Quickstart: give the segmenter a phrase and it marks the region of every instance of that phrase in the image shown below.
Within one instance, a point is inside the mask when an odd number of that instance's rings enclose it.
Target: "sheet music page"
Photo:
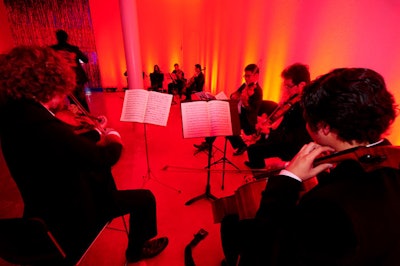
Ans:
[[[145,114],[148,97],[149,92],[147,90],[139,89],[132,89],[130,90],[126,90],[122,109],[121,117],[120,121],[133,122],[138,122],[143,123]]]
[[[220,92],[216,95],[215,96],[216,99],[219,100],[228,100],[228,98],[226,94],[222,91]]]
[[[209,106],[210,119],[211,127],[211,133],[210,131],[211,136],[229,136],[233,135],[232,128],[231,118],[230,105],[228,101],[213,100],[208,102]]]
[[[173,96],[172,94],[160,93],[161,92],[150,91],[149,94],[146,111],[144,118],[144,123],[155,124],[155,125],[166,126],[168,119]]]
[[[187,102],[181,103],[182,124],[183,134],[183,138],[188,138],[203,137],[210,136],[210,124],[208,108],[208,103],[205,101],[195,101],[193,102]]]

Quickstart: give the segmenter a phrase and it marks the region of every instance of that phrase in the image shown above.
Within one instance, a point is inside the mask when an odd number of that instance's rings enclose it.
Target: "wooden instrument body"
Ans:
[[[214,219],[214,223],[220,223],[223,218],[227,215],[237,214],[240,220],[245,219],[249,219],[254,218],[259,207],[260,201],[261,201],[262,191],[264,191],[267,183],[267,178],[263,178],[248,183],[241,186],[236,190],[234,194],[229,196],[217,199],[212,202],[212,210]]]

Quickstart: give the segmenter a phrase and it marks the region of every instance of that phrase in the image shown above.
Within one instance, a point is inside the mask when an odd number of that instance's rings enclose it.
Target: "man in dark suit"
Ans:
[[[257,122],[257,116],[262,102],[263,94],[262,89],[258,82],[259,78],[259,67],[255,64],[248,64],[244,70],[244,77],[245,81],[235,92],[231,94],[231,100],[235,102],[239,111],[240,127],[245,134],[250,135],[256,132],[255,126]],[[227,137],[235,151],[232,155],[237,156],[242,155],[247,149],[246,144],[240,136],[229,136]],[[201,151],[202,150],[207,150],[211,146],[217,137],[208,137],[200,144],[194,144],[194,147]]]
[[[249,160],[244,163],[252,169],[266,168],[265,158],[278,157],[284,161],[290,161],[303,145],[311,141],[310,137],[306,130],[305,123],[303,116],[303,111],[299,102],[301,90],[310,82],[310,75],[308,66],[300,63],[295,63],[285,68],[281,74],[283,95],[277,109],[270,120],[264,119],[267,121],[274,120],[274,115],[278,118],[272,123],[261,121],[256,126],[261,133],[260,140],[253,144],[249,145],[247,152]]]
[[[396,107],[393,96],[388,92],[383,77],[373,70],[361,68],[343,68],[334,70],[320,77],[304,88],[301,100],[308,130],[314,142],[304,145],[300,151],[280,174],[269,178],[255,219],[240,224],[236,233],[239,239],[240,265],[374,265],[400,265],[400,175],[398,157],[390,157],[383,150],[391,144],[382,137],[396,117]],[[366,156],[354,157],[341,157],[338,162],[331,158],[322,163],[316,163],[316,158],[334,152],[331,156],[337,159],[339,155],[350,154],[361,148],[367,148]],[[318,184],[308,192],[302,194],[302,183],[318,174]],[[393,165],[379,163],[390,159]],[[373,152],[378,145],[383,151]],[[368,172],[366,166],[372,167]]]
[[[57,111],[65,101],[66,97],[75,87],[75,74],[72,64],[61,55],[50,48],[30,47],[16,47],[1,60],[0,67],[0,137],[2,150],[10,172],[20,191],[24,202],[24,217],[37,217],[43,219],[67,255],[67,265],[74,265],[106,223],[115,217],[130,213],[130,226],[126,256],[129,261],[136,261],[154,256],[161,252],[168,243],[167,237],[150,240],[157,235],[155,198],[151,191],[145,189],[117,191],[110,168],[118,161],[123,147],[119,133],[112,129],[92,128],[102,132],[98,142],[83,135],[76,134],[71,126],[56,117]],[[62,265],[57,262],[52,265]]]

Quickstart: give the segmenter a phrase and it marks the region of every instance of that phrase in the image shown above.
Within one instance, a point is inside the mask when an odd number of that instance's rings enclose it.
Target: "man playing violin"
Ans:
[[[189,102],[192,98],[192,93],[199,92],[203,91],[203,89],[205,81],[205,77],[200,64],[196,64],[195,67],[195,72],[191,79],[189,79],[184,89],[186,98],[184,99]]]
[[[279,157],[282,161],[289,161],[298,151],[304,144],[308,143],[311,139],[305,128],[305,122],[302,116],[302,109],[299,102],[302,89],[310,82],[310,75],[308,66],[300,63],[296,63],[287,67],[282,71],[281,76],[283,80],[282,85],[282,89],[283,93],[282,98],[277,108],[274,112],[278,117],[272,124],[263,122],[268,119],[265,117],[259,119],[259,123],[255,126],[260,133],[264,133],[260,135],[260,140],[253,144],[249,145],[247,150],[248,160],[244,163],[249,167],[255,169],[266,168],[265,158]]]
[[[111,129],[103,129],[99,142],[75,132],[71,126],[57,118],[54,113],[65,101],[67,96],[75,89],[75,74],[72,64],[58,52],[48,47],[22,46],[13,49],[0,60],[0,134],[1,146],[8,168],[20,191],[24,204],[24,217],[43,219],[67,256],[65,262],[55,262],[50,265],[74,265],[107,222],[113,218],[130,213],[130,226],[126,256],[128,261],[136,261],[157,255],[167,246],[169,240],[165,237],[151,240],[157,234],[155,198],[151,191],[142,189],[138,190],[117,190],[110,168],[119,160],[123,146],[119,133]]]
[[[258,82],[259,76],[259,67],[255,64],[248,64],[244,70],[244,77],[245,81],[235,92],[231,94],[231,100],[237,101],[241,129],[247,134],[253,134],[255,131],[255,126],[257,122],[257,117],[261,104],[263,96],[262,90]],[[227,137],[235,151],[233,155],[237,156],[242,154],[246,151],[247,147],[243,140],[240,136],[229,136]],[[212,145],[216,138],[214,137],[208,137],[200,144],[194,144],[194,147],[200,150],[204,150],[208,149],[209,145]]]
[[[392,94],[388,92],[383,77],[372,69],[358,68],[340,68],[321,76],[304,88],[301,101],[308,130],[314,141],[304,145],[283,171],[276,176],[269,177],[255,218],[239,224],[236,233],[241,265],[353,265],[400,265],[400,184],[400,175],[398,158],[391,158],[393,165],[386,163],[389,154],[384,154],[384,147],[390,145],[389,141],[383,138],[395,119],[397,107]],[[335,160],[335,155],[345,158],[343,154],[351,154],[358,147],[366,147],[364,155],[350,159]],[[306,192],[302,192],[302,183],[314,176],[318,176],[318,185]],[[382,151],[376,154],[368,151],[374,151],[376,146],[382,146]],[[320,164],[318,158],[330,154],[327,160]]]

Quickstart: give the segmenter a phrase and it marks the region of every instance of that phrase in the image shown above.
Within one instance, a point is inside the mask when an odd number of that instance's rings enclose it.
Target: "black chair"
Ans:
[[[124,232],[128,235],[128,229],[123,215],[121,216],[125,230],[109,227],[110,222],[106,224],[80,258],[78,262],[73,263],[66,258],[67,256],[63,249],[49,230],[43,220],[39,218],[16,218],[0,219],[0,257],[10,263],[20,265],[49,265],[65,266],[80,265],[86,255],[97,238],[103,231],[105,228]]]
[[[14,264],[25,265],[45,264],[52,265],[64,265],[66,254],[48,229],[43,220],[34,218],[9,218],[7,219],[0,219],[0,257],[6,261]]]
[[[278,104],[276,102],[269,100],[263,100],[260,107],[258,114],[258,116],[260,116],[264,113],[267,113],[265,114],[269,115],[277,108]]]

